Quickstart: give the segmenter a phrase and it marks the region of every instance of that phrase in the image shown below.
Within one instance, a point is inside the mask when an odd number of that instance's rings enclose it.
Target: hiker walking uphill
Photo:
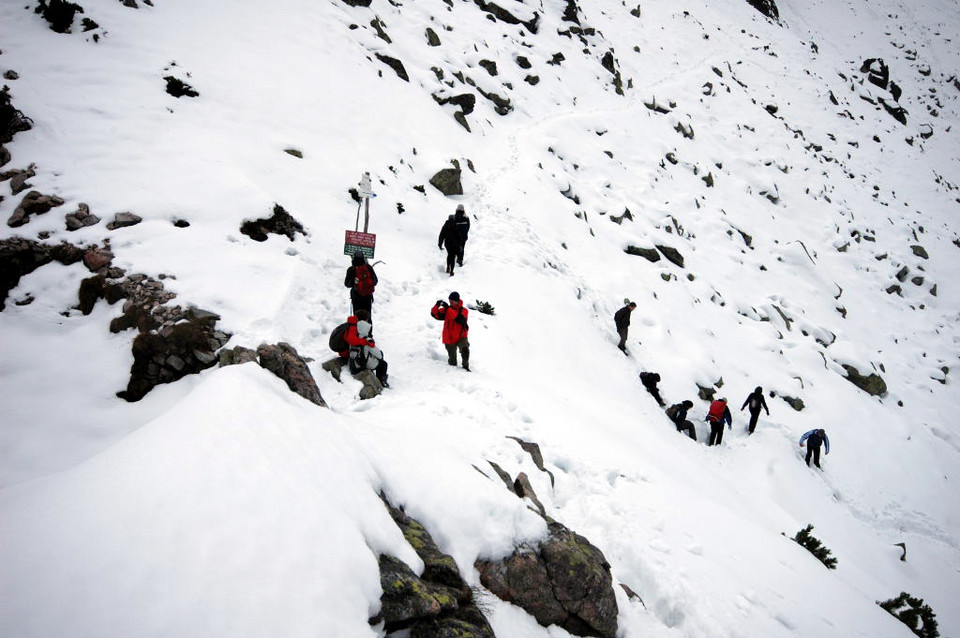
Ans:
[[[660,382],[661,378],[659,374],[654,372],[641,372],[639,376],[642,384],[648,392],[657,402],[659,406],[663,407],[666,404],[660,394],[657,384]]]
[[[824,429],[814,429],[807,432],[799,439],[799,447],[804,447],[805,441],[807,445],[807,451],[805,459],[806,464],[808,467],[812,456],[815,465],[818,469],[822,469],[820,465],[820,448],[822,444],[825,449],[825,455],[829,454],[830,448],[829,440]]]
[[[624,300],[625,305],[614,314],[614,321],[620,339],[617,347],[626,355],[628,355],[626,347],[626,343],[628,335],[628,330],[630,323],[631,313],[637,306],[635,302],[631,302],[628,298]]]
[[[373,267],[367,263],[364,254],[355,251],[352,258],[352,264],[347,270],[343,286],[350,288],[351,303],[354,314],[361,310],[367,311],[368,315],[367,320],[372,323],[372,311],[373,295],[378,279]]]
[[[686,432],[691,439],[695,441],[697,440],[696,430],[691,421],[687,420],[687,413],[694,406],[691,400],[684,400],[683,402],[675,404],[666,409],[666,414],[675,425],[678,432]]]
[[[755,430],[761,409],[765,410],[768,416],[770,414],[763,395],[762,387],[758,386],[747,398],[741,408],[741,412],[745,408],[749,407],[751,418],[748,427],[748,431],[751,435]]]
[[[725,422],[732,430],[732,417],[728,407],[726,397],[712,402],[709,409],[706,419],[710,424],[711,429],[708,446],[721,445],[723,434],[723,427]]]
[[[459,261],[462,266],[464,237],[462,237],[457,227],[457,222],[454,215],[450,215],[444,223],[441,229],[438,239],[438,249],[446,248],[447,253],[446,266],[446,273],[453,277],[455,264]],[[469,219],[467,223],[469,226]]]
[[[467,319],[468,311],[463,305],[458,292],[451,292],[448,298],[449,304],[439,299],[431,310],[431,316],[438,320],[443,321],[442,340],[448,355],[448,365],[457,366],[457,353],[459,349],[463,369],[469,371],[469,359],[468,324]]]
[[[458,204],[454,217],[455,227],[460,238],[460,248],[457,257],[457,265],[463,266],[464,252],[470,229],[470,221],[467,215],[463,204]]]

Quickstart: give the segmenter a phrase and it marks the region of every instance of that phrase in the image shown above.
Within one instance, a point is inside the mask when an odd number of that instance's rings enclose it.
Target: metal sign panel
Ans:
[[[361,252],[366,258],[370,259],[374,257],[376,241],[376,236],[375,234],[346,230],[345,234],[344,255],[352,255],[356,252]]]

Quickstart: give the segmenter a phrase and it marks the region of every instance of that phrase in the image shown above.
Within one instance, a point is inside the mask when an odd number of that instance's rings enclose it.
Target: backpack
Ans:
[[[375,286],[371,269],[366,263],[355,267],[355,277],[356,281],[355,286],[356,294],[364,296],[368,296],[373,294]]]
[[[721,401],[717,400],[712,402],[708,412],[708,420],[712,423],[719,423],[723,418],[724,412],[726,408],[726,404]]]
[[[336,327],[331,333],[329,339],[329,347],[335,352],[339,353],[349,349],[349,345],[345,339],[345,335],[350,325],[347,321]]]
[[[671,421],[676,422],[679,413],[681,408],[681,404],[674,404],[668,408],[665,412],[668,417]]]

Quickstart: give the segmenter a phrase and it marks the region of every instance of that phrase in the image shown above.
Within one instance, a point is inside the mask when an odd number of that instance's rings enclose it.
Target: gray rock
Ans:
[[[624,252],[631,255],[640,256],[654,263],[661,259],[661,255],[656,249],[644,248],[631,245],[628,245]]]
[[[664,256],[670,262],[682,268],[684,267],[684,259],[681,253],[674,248],[662,245],[656,245],[656,247]]]
[[[352,376],[364,384],[359,393],[360,398],[363,400],[372,399],[382,393],[383,387],[376,375],[372,370],[364,370]]]
[[[285,381],[288,387],[297,394],[319,406],[326,407],[319,390],[306,363],[291,345],[282,342],[275,345],[261,344],[257,350],[260,365]]]
[[[120,228],[133,226],[142,222],[142,218],[134,213],[128,212],[120,212],[115,215],[114,220],[107,224],[107,229],[112,230]]]
[[[46,213],[54,207],[62,205],[65,201],[58,197],[44,195],[37,191],[30,191],[24,197],[7,222],[9,227],[18,227],[27,224],[31,215],[37,215]]]
[[[521,499],[528,499],[533,503],[541,517],[547,520],[547,515],[544,507],[537,496],[533,487],[526,473],[520,471],[513,485],[513,490]]]
[[[90,213],[89,208],[86,203],[80,203],[76,212],[65,215],[66,227],[68,231],[75,231],[79,229],[97,224],[101,221],[99,217]]]
[[[234,348],[221,350],[218,355],[219,365],[221,367],[232,365],[238,365],[252,362],[257,363],[257,354],[254,350],[241,346],[235,346]]]
[[[6,70],[3,75],[4,79],[13,81],[19,79],[19,75],[16,71],[12,70]]]
[[[542,453],[538,444],[536,443],[526,441],[519,438],[510,436],[509,438],[517,442],[525,452],[529,454],[535,465],[539,470],[547,474],[550,478],[552,487],[555,483],[554,475],[545,467]]]
[[[479,560],[475,565],[480,573],[481,583],[501,599],[516,604],[528,612],[543,626],[556,625],[575,635],[612,638],[616,635],[618,609],[609,566],[602,553],[586,539],[553,521],[549,526],[549,536],[539,546],[521,545],[510,556],[498,561]]]
[[[427,41],[428,45],[432,47],[436,47],[441,45],[441,41],[435,31],[431,28],[427,26],[425,34]]]
[[[461,171],[459,167],[441,169],[430,179],[430,183],[442,193],[447,196],[458,195],[463,195],[463,190],[461,180]]]
[[[911,249],[914,255],[922,258],[923,259],[929,259],[929,256],[926,250],[922,246],[918,245],[911,245]]]
[[[375,53],[376,58],[394,70],[394,71],[399,78],[405,81],[409,82],[409,77],[402,62],[400,60],[384,54],[379,53]]]

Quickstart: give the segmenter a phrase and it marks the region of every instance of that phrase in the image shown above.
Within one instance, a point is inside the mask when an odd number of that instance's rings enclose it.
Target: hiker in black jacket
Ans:
[[[458,258],[462,263],[463,240],[460,233],[457,228],[457,223],[454,215],[450,215],[444,223],[441,229],[438,239],[438,248],[442,249],[445,247],[447,251],[446,268],[445,272],[451,276],[454,274],[454,266]]]
[[[352,265],[347,269],[344,282],[344,286],[351,289],[350,296],[354,314],[361,310],[367,311],[369,317],[368,321],[372,322],[372,311],[373,295],[378,279],[373,267],[367,263],[364,255],[360,252],[354,252],[352,259]]]
[[[751,416],[748,428],[749,435],[755,431],[761,409],[765,410],[769,417],[769,412],[763,394],[762,387],[758,386],[747,398],[741,408],[741,411],[749,406],[749,410]]]
[[[467,241],[470,228],[470,221],[467,215],[463,204],[458,204],[454,218],[456,229],[460,237],[460,248],[457,257],[457,265],[462,266],[464,257],[465,245]]]
[[[637,306],[636,302],[632,302],[628,299],[624,299],[625,305],[614,314],[614,318],[615,324],[620,340],[617,347],[626,355],[628,354],[626,347],[626,343],[628,334],[628,330],[630,323],[631,313]]]
[[[675,404],[666,409],[666,413],[677,428],[678,432],[682,432],[686,431],[688,435],[692,440],[696,441],[697,437],[695,427],[691,421],[687,420],[687,413],[693,406],[692,401],[685,400],[681,403]]]
[[[642,384],[645,388],[657,402],[661,407],[665,405],[665,403],[660,394],[657,384],[660,382],[661,378],[659,374],[654,372],[641,372],[639,376]]]

